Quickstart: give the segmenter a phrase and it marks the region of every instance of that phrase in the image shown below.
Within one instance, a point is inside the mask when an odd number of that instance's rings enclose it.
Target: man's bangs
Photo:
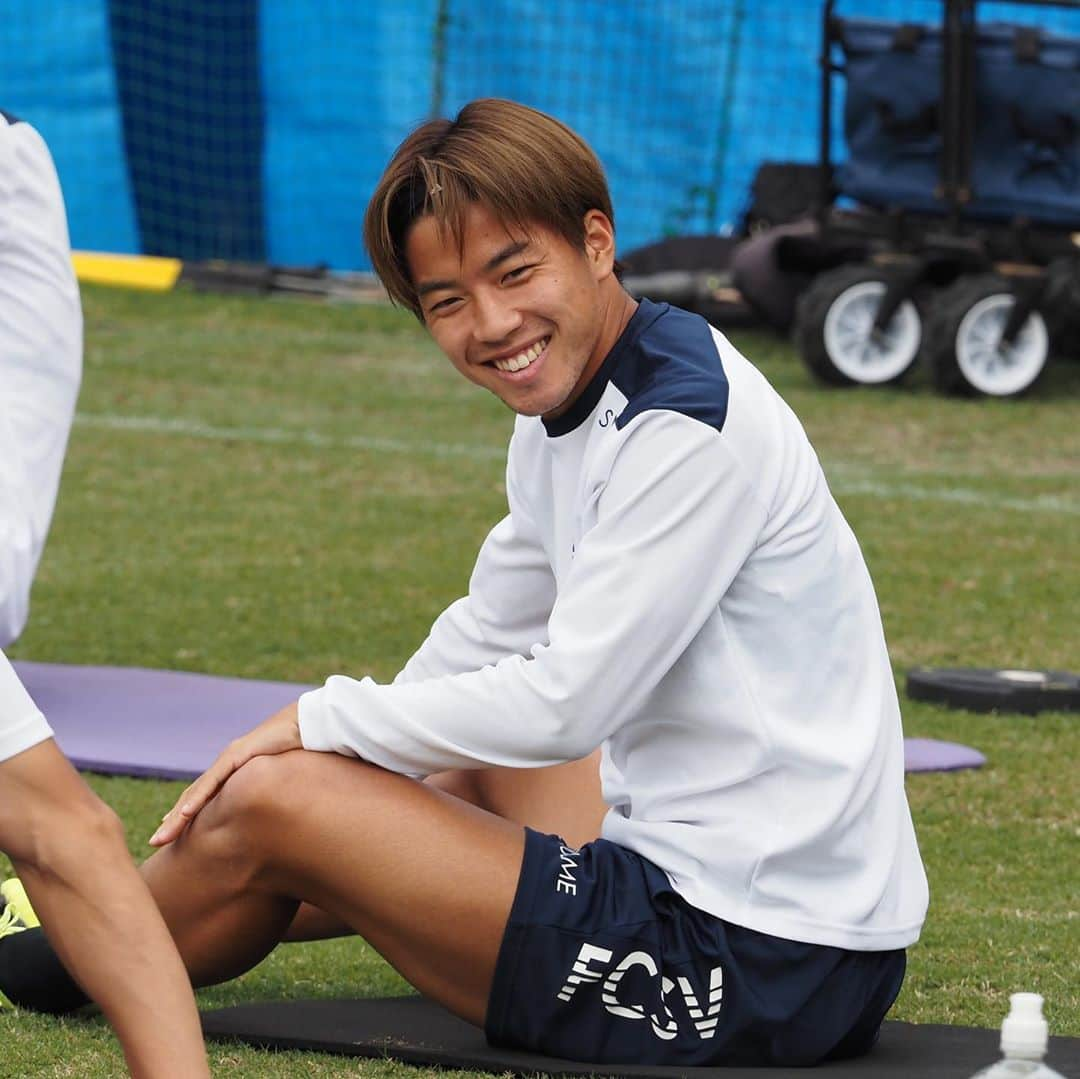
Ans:
[[[460,250],[464,241],[467,211],[470,204],[477,201],[473,186],[460,173],[439,163],[421,160],[420,164],[424,193],[423,206],[416,219],[429,216],[435,221],[441,240],[452,239],[455,247]]]
[[[442,240],[451,240],[458,252],[464,248],[467,212],[472,205],[484,205],[508,232],[529,235],[531,222],[549,223],[550,209],[535,198],[523,198],[491,183],[483,176],[469,176],[456,169],[425,161],[429,168],[423,170],[423,179],[426,189],[422,210],[417,218],[430,216],[435,222]]]

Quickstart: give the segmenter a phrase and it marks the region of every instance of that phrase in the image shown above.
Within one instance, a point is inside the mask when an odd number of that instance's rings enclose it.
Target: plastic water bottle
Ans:
[[[1042,1013],[1043,996],[1035,993],[1015,993],[1010,996],[1010,1011],[1002,1025],[1000,1046],[1003,1056],[998,1062],[978,1072],[972,1079],[1065,1079],[1061,1075],[1044,1064],[1043,1059],[1048,1047],[1048,1027]]]

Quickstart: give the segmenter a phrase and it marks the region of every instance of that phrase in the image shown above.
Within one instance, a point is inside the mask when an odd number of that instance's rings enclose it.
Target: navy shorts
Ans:
[[[620,1064],[804,1066],[868,1051],[904,979],[905,951],[860,952],[787,940],[733,925],[693,907],[676,894],[661,869],[633,852],[601,838],[575,852],[556,837],[527,830],[525,853],[518,887],[497,962],[486,1018],[486,1035],[491,1044],[593,1063]]]

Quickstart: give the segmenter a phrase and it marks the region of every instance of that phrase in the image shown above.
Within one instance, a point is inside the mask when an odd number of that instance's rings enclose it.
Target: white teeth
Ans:
[[[515,372],[523,369],[533,362],[541,353],[548,344],[549,339],[545,338],[535,344],[530,348],[509,359],[494,361],[494,365],[498,370],[506,372]]]

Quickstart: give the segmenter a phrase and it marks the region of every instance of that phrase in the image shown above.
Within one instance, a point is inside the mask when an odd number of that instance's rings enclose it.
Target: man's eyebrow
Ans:
[[[446,279],[444,280],[436,280],[425,282],[417,286],[417,296],[422,297],[436,291],[453,289],[459,286],[456,281]]]
[[[532,244],[529,239],[512,242],[500,250],[486,262],[483,268],[485,273],[495,269],[502,263],[526,250]],[[460,283],[452,279],[440,279],[424,282],[417,286],[417,296],[422,297],[439,290],[451,290],[460,287]]]
[[[485,271],[490,271],[494,269],[501,263],[527,249],[531,244],[530,240],[524,239],[512,243],[508,245],[493,256],[484,266]]]

